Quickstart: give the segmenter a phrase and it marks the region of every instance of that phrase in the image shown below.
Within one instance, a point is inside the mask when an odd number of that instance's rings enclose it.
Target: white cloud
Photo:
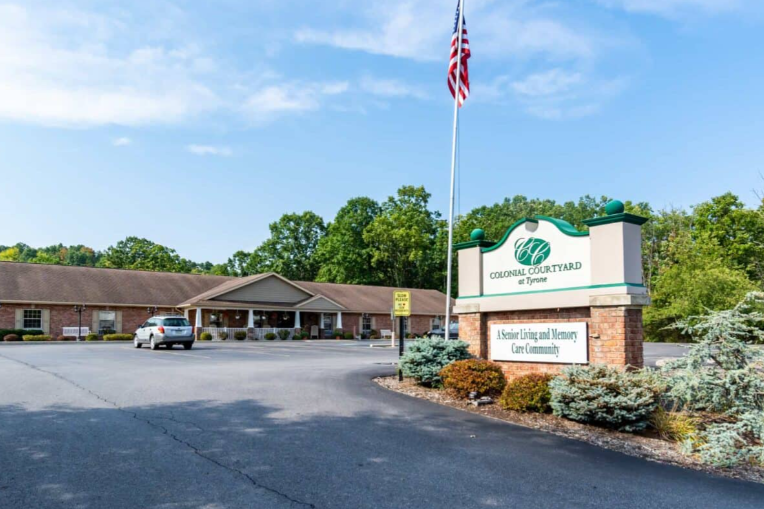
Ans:
[[[118,147],[128,146],[132,144],[132,139],[131,139],[127,137],[120,137],[113,140],[112,143],[113,146]]]
[[[529,75],[522,80],[513,82],[512,87],[517,93],[526,96],[536,97],[562,93],[567,91],[572,87],[581,83],[583,79],[581,74],[577,72],[568,72],[560,68],[556,68],[548,71]]]
[[[245,103],[245,109],[251,116],[253,120],[258,121],[268,120],[280,114],[289,113],[300,113],[319,109],[325,96],[332,96],[344,93],[349,90],[349,84],[343,81],[319,83],[295,81],[264,86],[261,90],[249,95]]]
[[[686,13],[696,12],[707,13],[715,13],[735,11],[745,6],[748,0],[595,0],[600,4],[612,8],[619,8],[629,12],[642,13],[650,13],[669,16],[675,15],[683,12]]]
[[[389,0],[351,11],[360,18],[353,28],[333,27],[324,28],[306,27],[295,32],[295,40],[302,43],[327,45],[352,50],[424,61],[435,61],[445,58],[448,54],[455,2],[448,0]],[[473,51],[492,58],[498,57],[544,55],[560,58],[589,58],[595,53],[595,40],[579,28],[568,26],[560,21],[531,8],[524,8],[525,1],[499,2],[484,0],[473,3],[467,11],[468,27],[480,27],[470,32],[470,41]]]
[[[186,147],[187,151],[193,154],[201,156],[208,156],[206,155],[228,157],[233,155],[233,151],[228,147],[222,146],[200,145],[195,144],[191,144]]]
[[[173,123],[219,107],[221,101],[205,81],[205,69],[209,69],[209,59],[196,48],[147,46],[121,52],[109,50],[124,33],[138,28],[125,26],[122,21],[84,12],[40,9],[34,10],[16,5],[0,5],[0,118],[55,126],[84,127],[107,124],[138,125],[153,123]]]
[[[378,96],[390,98],[399,98],[412,97],[418,99],[427,99],[428,95],[421,89],[405,83],[399,80],[393,79],[384,79],[367,75],[361,78],[359,84],[361,90],[372,94]]]

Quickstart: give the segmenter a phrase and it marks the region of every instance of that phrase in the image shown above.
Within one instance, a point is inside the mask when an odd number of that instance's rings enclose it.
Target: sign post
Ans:
[[[405,350],[404,341],[405,336],[402,325],[402,317],[409,317],[411,313],[411,295],[409,291],[394,291],[393,308],[393,314],[395,318],[399,318],[399,328],[400,332],[399,349],[399,365],[398,369],[399,381],[403,381],[403,375],[400,366],[400,359],[403,355]],[[393,321],[393,329],[395,329],[395,324]]]

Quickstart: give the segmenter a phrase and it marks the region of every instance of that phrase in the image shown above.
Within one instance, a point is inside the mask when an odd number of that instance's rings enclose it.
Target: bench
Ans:
[[[63,335],[68,336],[77,337],[78,335],[82,337],[87,336],[90,332],[89,327],[84,326],[80,328],[76,327],[63,327]],[[80,332],[78,334],[78,328]]]
[[[392,338],[392,331],[390,330],[386,330],[382,329],[380,333],[380,337],[384,339],[391,338]]]

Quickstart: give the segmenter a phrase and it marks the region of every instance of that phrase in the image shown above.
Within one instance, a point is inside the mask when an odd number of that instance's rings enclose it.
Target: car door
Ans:
[[[138,336],[141,341],[148,341],[150,334],[150,329],[152,320],[147,320],[138,331]]]

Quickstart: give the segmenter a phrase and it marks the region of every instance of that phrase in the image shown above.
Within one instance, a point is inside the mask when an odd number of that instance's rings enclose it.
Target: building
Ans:
[[[243,278],[99,268],[0,262],[0,329],[40,329],[55,337],[64,334],[64,328],[77,327],[79,320],[93,332],[115,331],[119,333],[131,333],[154,314],[182,313],[196,326],[197,334],[206,331],[219,338],[224,331],[231,338],[236,331],[246,331],[250,339],[262,339],[266,333],[287,329],[292,335],[297,328],[307,332],[313,337],[328,338],[338,329],[355,337],[394,328],[390,316],[394,288],[371,286],[291,281],[272,272]],[[411,289],[413,315],[404,322],[404,332],[418,334],[440,327],[447,297],[439,291]]]

